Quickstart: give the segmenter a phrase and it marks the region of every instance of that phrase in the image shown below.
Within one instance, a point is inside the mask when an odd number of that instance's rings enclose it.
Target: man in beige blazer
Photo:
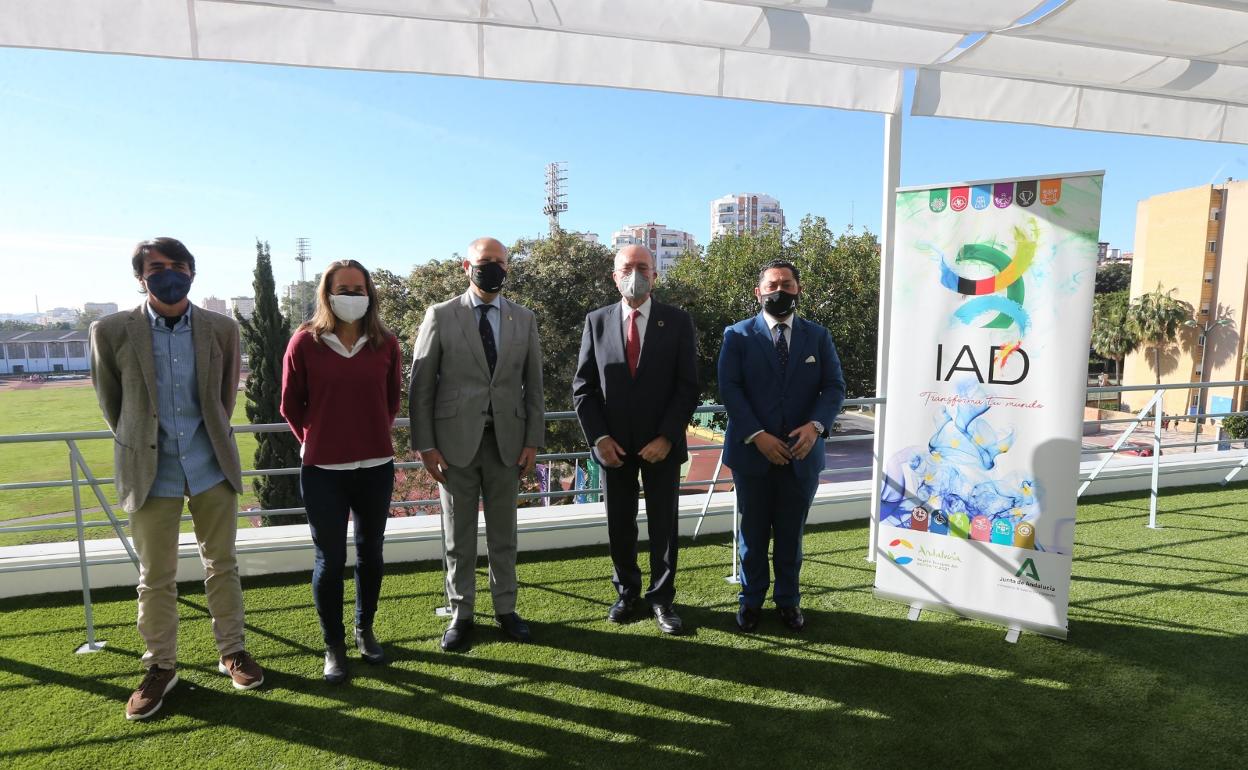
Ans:
[[[544,407],[539,339],[534,313],[500,296],[508,264],[508,252],[501,242],[483,237],[470,244],[463,268],[470,281],[468,292],[427,309],[414,349],[409,409],[413,441],[426,468],[440,485],[447,559],[446,585],[453,618],[440,643],[444,650],[459,650],[468,644],[473,625],[479,503],[483,500],[489,565],[489,579],[496,619],[507,635],[520,642],[530,641],[530,629],[516,612],[517,497],[520,478],[533,470],[538,449],[544,445]]]
[[[133,272],[148,300],[133,310],[112,314],[93,323],[90,331],[92,379],[103,415],[114,436],[115,485],[122,508],[129,514],[132,536],[140,561],[138,592],[138,629],[147,648],[142,663],[148,672],[126,705],[126,719],[144,719],[159,711],[164,697],[176,684],[178,538],[184,497],[188,499],[205,575],[205,592],[219,654],[218,671],[229,676],[235,689],[251,689],[263,683],[263,671],[244,649],[244,610],[235,550],[238,495],[242,488],[240,463],[230,424],[237,393],[240,363],[238,324],[232,319],[194,306],[186,298],[195,275],[195,259],[182,243],[169,237],[140,242],[132,258]]]

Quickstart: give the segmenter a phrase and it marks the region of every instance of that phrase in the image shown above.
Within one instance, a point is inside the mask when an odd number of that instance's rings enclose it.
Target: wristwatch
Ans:
[[[818,437],[825,435],[825,428],[821,422],[812,420],[811,423],[816,429]]]

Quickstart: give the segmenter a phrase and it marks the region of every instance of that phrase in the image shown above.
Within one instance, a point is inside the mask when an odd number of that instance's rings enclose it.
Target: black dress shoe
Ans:
[[[516,641],[524,643],[531,641],[531,635],[528,625],[520,617],[517,613],[513,612],[503,615],[496,615],[496,619],[506,635]]]
[[[753,632],[757,627],[760,619],[761,613],[759,608],[752,608],[742,605],[736,614],[736,622],[739,629],[744,632]]]
[[[363,629],[357,628],[354,635],[356,646],[362,657],[367,663],[376,665],[385,663],[384,651],[374,635],[371,629]]]
[[[453,620],[443,635],[440,644],[443,650],[452,652],[462,650],[468,646],[473,626],[473,620]]]
[[[324,659],[323,679],[330,684],[340,684],[346,680],[348,675],[347,664],[347,657],[345,645],[329,645],[326,650]]]
[[[607,617],[610,622],[617,623],[626,623],[635,609],[637,602],[637,598],[628,598],[621,596],[611,607],[608,613]]]
[[[779,614],[782,621],[788,628],[794,631],[801,631],[805,625],[805,618],[799,606],[784,608],[778,608]]]
[[[680,635],[683,631],[683,624],[681,619],[674,610],[671,605],[660,605],[656,604],[651,607],[659,630],[665,634],[674,635]]]

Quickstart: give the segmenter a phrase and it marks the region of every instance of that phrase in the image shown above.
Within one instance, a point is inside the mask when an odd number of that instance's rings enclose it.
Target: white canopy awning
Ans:
[[[1038,0],[476,0],[4,0],[0,5],[0,45],[182,58],[438,74],[538,82],[606,86],[892,113],[899,108],[904,70],[918,70],[913,114],[1001,121],[1248,143],[1248,2],[1222,0],[1071,0],[1032,23],[1017,24],[1045,5]]]

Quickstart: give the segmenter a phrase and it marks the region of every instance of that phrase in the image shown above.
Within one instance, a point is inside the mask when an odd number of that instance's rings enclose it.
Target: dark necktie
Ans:
[[[489,321],[489,311],[493,309],[492,305],[484,304],[479,306],[480,311],[479,330],[485,356],[491,376],[494,372],[498,358],[496,343],[492,327]]]
[[[781,370],[784,370],[787,365],[789,358],[789,347],[785,335],[787,324],[782,323],[777,326],[777,337],[775,345]]]

